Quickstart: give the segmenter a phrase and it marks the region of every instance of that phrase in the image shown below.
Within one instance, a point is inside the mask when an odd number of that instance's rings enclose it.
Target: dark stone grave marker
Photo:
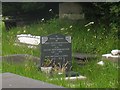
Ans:
[[[53,35],[46,36],[42,36],[40,40],[42,41],[40,41],[41,43],[41,58],[40,65],[42,66],[43,63],[45,59],[47,59],[51,60],[56,63],[59,63],[61,66],[61,68],[63,64],[64,66],[67,62],[67,70],[70,70],[71,66],[72,59],[71,44],[71,36],[66,36],[59,34],[51,34]]]

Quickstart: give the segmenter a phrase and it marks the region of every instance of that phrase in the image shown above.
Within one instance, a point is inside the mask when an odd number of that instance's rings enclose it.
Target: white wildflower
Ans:
[[[61,30],[64,30],[64,28],[61,28]]]
[[[22,31],[25,33],[26,31],[27,30]]]
[[[72,24],[71,26],[68,28],[72,28]]]
[[[95,38],[98,36],[93,36]]]
[[[6,17],[5,19],[8,20],[10,18]]]
[[[40,19],[43,21],[44,21],[44,18]]]
[[[33,48],[33,46],[28,46],[28,48]]]
[[[89,31],[90,31],[90,29],[86,30]]]
[[[103,66],[105,64],[103,63],[105,62],[101,61],[96,64]]]
[[[94,22],[89,22],[92,24],[94,24]]]
[[[58,75],[62,75],[64,73],[59,72]]]
[[[90,22],[84,26],[86,27],[90,25],[94,24],[94,22]]]
[[[53,11],[51,10],[53,9],[49,9],[49,12]]]

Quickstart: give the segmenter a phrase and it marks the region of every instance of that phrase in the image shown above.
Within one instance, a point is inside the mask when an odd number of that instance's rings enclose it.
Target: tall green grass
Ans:
[[[108,61],[103,61],[105,62],[104,66],[97,65],[97,60],[95,61],[91,61],[88,63],[83,67],[79,66],[74,62],[73,65],[73,70],[78,72],[82,75],[83,75],[87,77],[87,79],[83,80],[77,80],[73,81],[67,80],[69,81],[62,79],[62,80],[60,79],[65,77],[63,76],[61,77],[55,74],[52,75],[52,76],[49,74],[42,73],[38,68],[34,62],[27,62],[20,64],[20,63],[18,64],[10,63],[3,61],[3,72],[9,72],[21,75],[22,76],[24,76],[38,80],[44,81],[50,83],[56,84],[57,85],[66,87],[71,88],[117,88],[118,86],[118,67],[117,63],[113,63]]]
[[[2,21],[0,20],[0,56],[2,56]],[[2,72],[2,64],[0,59],[0,73]],[[1,59],[1,58],[0,58]]]
[[[0,55],[2,55],[2,21],[0,21]]]
[[[23,45],[24,46],[15,46],[14,44],[16,40],[16,35],[21,34],[30,34],[34,35],[45,36],[50,34],[59,33],[66,35],[70,35],[72,38],[72,50],[73,52],[86,53],[100,54],[107,53],[111,53],[109,52],[113,49],[118,49],[118,38],[117,34],[118,32],[118,28],[112,27],[114,28],[106,28],[105,25],[101,24],[99,25],[96,23],[92,25],[85,27],[85,24],[89,23],[85,21],[78,22],[68,21],[67,21],[55,19],[51,19],[51,20],[43,22],[34,23],[30,25],[28,25],[21,27],[12,28],[11,30],[7,31],[4,29],[3,28],[2,42],[3,48],[2,46],[3,55],[13,54],[20,53],[24,53],[31,54],[37,56],[39,56],[39,45],[37,49],[28,49],[27,46]]]
[[[52,20],[42,22],[34,23],[30,25],[26,25],[22,27],[19,27],[13,28],[8,31],[7,32],[3,26],[2,33],[2,54],[4,55],[17,54],[29,54],[40,57],[40,49],[38,44],[37,48],[33,48],[31,49],[26,46],[28,45],[15,45],[16,41],[16,35],[21,34],[30,34],[34,35],[45,36],[50,34],[59,33],[72,36],[72,53],[76,52],[83,53],[98,54],[109,53],[113,49],[118,49],[118,42],[119,42],[117,34],[119,29],[114,26],[106,29],[105,25],[96,23],[87,27],[84,25],[88,23],[87,21],[83,21],[79,22],[80,21],[75,22],[71,21],[64,21],[56,19],[50,19]],[[81,80],[73,81],[69,81],[61,80],[57,77],[60,80],[55,80],[55,77],[51,77],[40,72],[36,66],[35,64],[27,62],[27,63],[17,65],[13,63],[3,62],[3,68],[2,72],[9,72],[14,73],[36,79],[55,84],[60,85],[65,87],[80,88],[116,88],[118,84],[118,65],[114,63],[108,62],[105,61],[105,65],[104,66],[100,66],[96,64],[96,63],[101,60],[98,59],[97,60],[93,60],[88,63],[84,66],[82,67],[77,65],[77,63],[73,61],[73,71],[76,71],[87,77],[87,79],[82,81]]]

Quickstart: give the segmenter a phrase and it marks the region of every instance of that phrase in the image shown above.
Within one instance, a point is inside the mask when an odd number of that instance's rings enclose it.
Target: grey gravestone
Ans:
[[[69,70],[71,66],[72,57],[71,46],[71,36],[66,36],[59,34],[54,34],[47,36],[42,36],[41,38],[41,42],[40,40],[41,44],[41,60],[40,65],[42,66],[43,63],[45,59],[47,59],[51,60],[56,63],[60,63],[61,66],[67,64],[65,63],[69,63],[67,65],[67,70]]]

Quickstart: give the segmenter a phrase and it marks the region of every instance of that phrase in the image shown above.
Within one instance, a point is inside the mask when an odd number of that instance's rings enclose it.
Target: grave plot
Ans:
[[[27,54],[14,54],[14,55],[0,56],[1,59],[0,60],[1,61],[5,62],[4,61],[9,63],[13,62],[11,63],[19,64],[23,63],[27,61],[31,61],[37,63],[38,65],[40,58]]]
[[[41,57],[40,66],[43,67],[46,63],[46,62],[52,65],[50,66],[53,66],[54,63],[56,67],[57,66],[59,65],[60,68],[66,68],[66,70],[70,70],[70,69],[72,65],[71,66],[72,61],[72,57],[71,44],[71,38],[70,36],[66,36],[59,34],[54,34],[52,35],[46,36],[42,36],[41,39],[41,49],[40,47],[41,51],[41,55],[40,59]]]
[[[71,38],[70,36],[66,36],[59,34],[52,34],[54,35],[45,36],[41,37],[41,49],[40,47],[41,51],[41,56],[39,59],[38,57],[34,57],[30,55],[19,54],[7,56],[2,57],[4,61],[11,62],[13,63],[14,62],[18,64],[20,63],[24,63],[25,61],[29,61],[29,60],[33,62],[36,62],[37,63],[37,67],[39,66],[41,67],[41,71],[47,70],[46,73],[50,73],[49,69],[50,70],[57,72],[57,74],[64,74],[69,75],[66,77],[70,76],[68,77],[74,76],[74,79],[76,78],[75,76],[80,76],[75,73],[77,72],[67,72],[71,70],[72,64],[72,59],[71,42]],[[52,67],[47,68],[45,68],[49,66],[49,65]],[[77,78],[81,79],[80,77]],[[49,61],[46,61],[47,60]]]
[[[82,72],[79,74],[82,74],[86,76],[87,78],[83,81],[79,80],[80,77],[73,77],[74,76],[76,76],[76,73],[72,72],[72,73],[72,77],[65,77],[67,76],[63,76],[62,80],[61,77],[56,77],[59,75],[53,76],[55,75],[49,75],[52,73],[48,74],[44,73],[39,70],[38,69],[33,62],[32,66],[31,63],[26,63],[28,64],[24,64],[20,66],[18,64],[8,65],[10,64],[5,64],[4,67],[6,67],[6,70],[3,71],[6,71],[13,72],[22,76],[24,76],[40,80],[46,82],[48,82],[60,85],[60,87],[62,82],[62,86],[69,87],[81,87],[81,85],[84,87],[99,87],[100,84],[102,86],[100,87],[116,87],[114,82],[118,82],[116,81],[115,81],[117,76],[115,75],[117,75],[116,68],[111,66],[113,65],[111,64],[110,66],[109,64],[109,68],[106,69],[106,65],[108,67],[108,65],[104,64],[103,67],[102,67],[98,65],[95,65],[98,63],[92,64],[94,63],[87,65],[91,67],[86,68],[86,67],[81,68],[83,67],[77,67],[75,64],[71,66],[74,66],[74,70],[77,72]],[[78,60],[80,58],[81,60],[81,56],[78,55],[80,54],[74,54],[76,58],[77,56]],[[12,61],[15,61],[20,58],[16,58],[20,56],[18,55],[17,54],[14,60]],[[38,60],[38,65],[40,65],[40,57]],[[113,86],[108,86],[111,85],[109,82],[109,81],[113,82],[112,85]],[[99,83],[103,81],[103,79],[108,83],[102,82],[104,83]],[[21,57],[21,60],[25,61],[23,59]],[[97,74],[97,78],[96,77],[95,75]],[[71,74],[67,74],[70,76]],[[81,77],[82,78],[84,79],[84,77]],[[113,72],[110,71],[113,70]],[[61,73],[58,74],[61,75]],[[45,46],[44,48],[46,49]],[[48,57],[47,59],[49,60]],[[98,74],[96,73],[100,73]],[[108,78],[109,77],[111,78]]]
[[[54,71],[58,73],[59,75],[61,74],[65,74],[66,76],[67,77],[72,77],[74,78],[66,78],[68,79],[64,78],[67,80],[70,79],[68,80],[72,79],[71,80],[75,79],[73,80],[77,79],[81,79],[83,78],[79,77],[80,75],[76,72],[71,71],[72,65],[72,57],[71,42],[71,36],[66,36],[59,34],[51,34],[53,35],[46,36],[42,36],[41,39],[41,49],[40,47],[41,51],[41,56],[40,63],[41,71],[43,71],[47,73],[53,72],[54,74]],[[86,78],[85,76],[84,79]]]

